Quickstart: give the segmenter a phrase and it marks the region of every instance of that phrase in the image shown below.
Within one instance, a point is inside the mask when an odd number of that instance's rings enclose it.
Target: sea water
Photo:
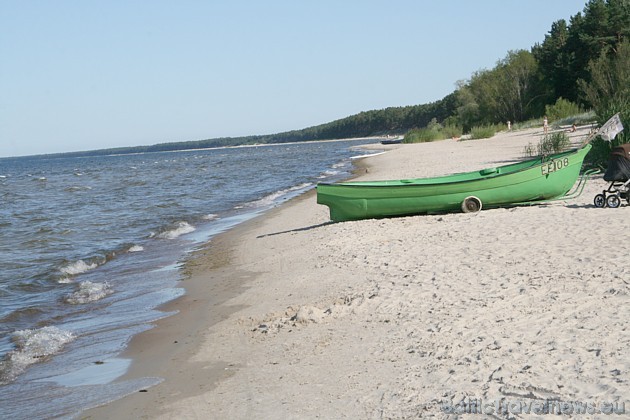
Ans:
[[[0,418],[29,418],[72,417],[87,409],[159,383],[161,378],[146,378],[123,382],[113,380],[124,374],[132,361],[118,357],[132,336],[151,328],[151,323],[170,314],[156,308],[182,295],[180,265],[189,252],[221,232],[315,186],[317,182],[338,180],[350,176],[352,158],[368,153],[357,147],[369,140],[288,144],[95,157],[52,158],[40,157],[0,159]]]

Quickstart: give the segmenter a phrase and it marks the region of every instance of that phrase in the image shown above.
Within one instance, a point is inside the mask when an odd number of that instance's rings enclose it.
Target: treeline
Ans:
[[[572,17],[568,23],[564,20],[555,21],[543,42],[532,47],[530,51],[512,51],[491,70],[482,70],[474,73],[468,81],[460,82],[456,91],[458,107],[454,117],[456,123],[461,124],[465,131],[476,125],[489,124],[508,121],[516,122],[542,117],[548,107],[562,98],[585,109],[594,109],[601,119],[607,118],[616,107],[616,112],[627,112],[627,104],[618,103],[608,110],[602,109],[602,95],[627,97],[630,81],[627,70],[621,64],[627,62],[627,44],[630,34],[630,0],[591,0],[585,6],[584,10]]]
[[[380,110],[367,111],[345,118],[324,124],[303,129],[268,135],[260,135],[240,137],[230,137],[192,141],[163,143],[146,146],[125,147],[46,155],[41,157],[60,157],[97,156],[108,155],[172,151],[260,144],[267,144],[366,137],[393,134],[402,134],[411,128],[425,125],[435,118],[444,119],[453,113],[455,106],[455,95],[451,94],[440,100],[429,104],[400,107],[393,107]]]
[[[64,154],[66,156],[154,152],[254,144],[261,144],[363,137],[402,133],[437,124],[467,133],[474,127],[509,122],[514,123],[542,117],[548,109],[559,101],[587,109],[593,109],[599,121],[603,121],[619,111],[625,126],[630,128],[630,0],[590,0],[582,11],[571,17],[569,21],[561,20],[554,22],[542,43],[534,45],[530,50],[511,51],[490,70],[478,70],[467,80],[458,82],[454,92],[433,103],[368,111],[321,125],[277,134],[180,142]],[[626,142],[629,137],[626,130],[619,141]]]

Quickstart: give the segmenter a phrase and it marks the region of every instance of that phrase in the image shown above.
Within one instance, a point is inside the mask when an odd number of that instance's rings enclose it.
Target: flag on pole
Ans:
[[[612,141],[616,136],[619,132],[623,131],[624,128],[621,121],[618,112],[604,124],[599,130],[597,134],[602,137],[605,141]]]

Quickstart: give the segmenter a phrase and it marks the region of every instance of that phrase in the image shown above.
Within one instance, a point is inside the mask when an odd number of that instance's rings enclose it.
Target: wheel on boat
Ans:
[[[470,196],[465,198],[461,205],[461,208],[464,213],[474,213],[479,212],[482,208],[482,203],[480,199],[474,196]]]
[[[600,208],[602,208],[606,206],[606,197],[602,194],[597,194],[594,198],[594,203],[595,207]]]
[[[606,200],[606,204],[611,208],[617,208],[620,206],[621,202],[620,198],[616,195],[610,195]]]

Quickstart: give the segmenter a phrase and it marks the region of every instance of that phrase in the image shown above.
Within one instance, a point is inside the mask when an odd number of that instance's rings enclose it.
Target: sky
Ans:
[[[457,80],[467,80],[477,70],[490,69],[511,50],[527,49],[543,41],[553,22],[573,16],[584,9],[587,0],[265,0],[183,0],[173,1],[151,0],[0,0],[0,157],[54,153],[216,138],[278,133],[317,125],[369,110],[434,102],[454,91]]]

